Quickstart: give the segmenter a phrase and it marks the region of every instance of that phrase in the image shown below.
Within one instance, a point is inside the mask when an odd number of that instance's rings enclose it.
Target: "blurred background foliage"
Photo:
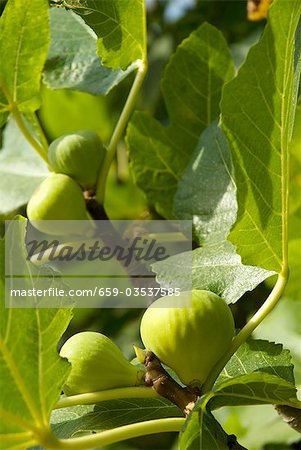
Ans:
[[[247,1],[227,0],[146,0],[148,15],[149,71],[143,87],[137,108],[141,110],[147,110],[164,123],[169,123],[160,89],[160,81],[166,63],[176,48],[188,35],[205,21],[210,23],[222,31],[230,46],[237,68],[243,61],[249,48],[258,39],[266,21],[253,22],[247,21]],[[97,131],[105,142],[108,142],[118,118],[133,80],[133,74],[124,80],[105,97],[67,90],[53,91],[43,86],[42,91],[42,106],[38,113],[49,142],[63,134],[82,129],[89,129]],[[300,436],[285,424],[271,406],[252,407],[225,408],[217,414],[226,430],[237,435],[239,442],[250,450],[270,450],[301,449]],[[135,309],[75,309],[74,317],[65,335],[64,340],[74,333],[85,330],[99,331],[109,336],[117,343],[128,358],[134,357],[132,344],[141,345],[139,334],[139,322],[143,311]],[[105,207],[111,219],[122,219],[153,218],[154,214],[144,195],[134,184],[128,165],[125,146],[122,141],[119,146],[115,163],[112,168],[109,179]],[[284,343],[291,350],[297,369],[296,373],[297,383],[301,386],[301,311],[300,304],[290,296],[285,298],[264,323],[256,330],[256,337]],[[235,318],[237,328],[241,328],[246,321],[263,302],[269,293],[270,287],[261,285],[252,292],[245,294],[232,308]],[[124,444],[110,447],[118,450],[139,448],[151,450],[160,448],[174,450],[176,446],[174,434],[166,434],[162,436],[154,436],[150,439],[138,439]],[[6,0],[0,0],[0,14],[3,10]],[[24,214],[24,209],[18,211]]]

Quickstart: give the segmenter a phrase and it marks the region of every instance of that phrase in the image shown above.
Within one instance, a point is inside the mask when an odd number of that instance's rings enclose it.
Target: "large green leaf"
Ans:
[[[294,365],[294,371],[297,385],[301,386],[301,330],[300,326],[301,320],[301,312],[300,303],[286,297],[281,300],[277,306],[259,326],[254,332],[255,337],[265,339],[272,340],[283,343],[284,346],[290,350],[292,358],[292,362]]]
[[[249,339],[247,342],[243,343],[229,361],[216,382],[216,385],[235,377],[256,372],[262,372],[276,375],[281,378],[292,384],[294,383],[293,365],[291,360],[291,356],[289,350],[283,349],[283,345],[258,339]]]
[[[227,435],[220,425],[210,412],[208,412],[206,408],[196,409],[190,414],[180,435],[180,441],[179,450],[228,450],[229,448],[228,444],[229,440]]]
[[[49,6],[47,0],[9,0],[1,17],[0,22],[0,53],[1,57],[0,76],[0,88],[6,100],[7,105],[16,104],[21,112],[34,111],[40,106],[40,83],[42,70],[46,59],[50,38],[49,21],[48,16]]]
[[[69,0],[64,0],[64,5],[71,8],[84,19],[87,24],[92,28],[98,37],[98,53],[102,60],[103,65],[107,66],[113,69],[126,69],[133,61],[145,59],[146,55],[146,34],[145,11],[145,0],[133,0],[129,1],[119,0],[110,1],[106,0],[80,0],[76,2]]]
[[[51,43],[44,71],[44,80],[48,86],[53,89],[70,89],[82,91],[97,95],[98,94],[106,94],[134,69],[134,65],[130,67],[127,71],[116,70],[114,71],[101,65],[101,59],[96,55],[97,43],[97,37],[79,16],[71,11],[56,8],[51,10],[50,16],[51,22]]]
[[[238,219],[230,235],[231,241],[235,244],[245,263],[280,272],[286,257],[287,221],[288,167],[288,149],[292,129],[300,68],[299,59],[299,41],[295,52],[295,35],[300,17],[301,9],[301,1],[290,2],[275,0],[270,10],[268,23],[260,42],[251,49],[245,62],[235,79],[228,83],[224,90],[221,106],[222,112],[222,123],[232,149],[238,193]]]
[[[128,128],[127,140],[134,173],[137,183],[145,192],[160,214],[168,218],[173,217],[172,205],[174,196],[181,176],[198,142],[201,133],[219,114],[219,103],[223,86],[234,74],[233,62],[226,43],[221,33],[209,24],[203,24],[200,28],[193,32],[179,47],[167,66],[163,77],[162,88],[164,98],[170,121],[170,126],[166,128],[148,114],[142,113],[135,114]]]
[[[247,291],[251,291],[259,284],[274,273],[252,266],[242,265],[240,256],[235,253],[235,248],[228,242],[225,241],[215,245],[211,245],[199,248],[191,252],[187,252],[168,258],[164,261],[158,262],[152,265],[153,270],[157,275],[157,279],[161,286],[168,287],[180,288],[181,290],[200,289],[210,290],[223,298],[229,303],[234,303]]]
[[[247,374],[232,378],[217,385],[217,389],[213,389],[212,393],[208,395],[207,404],[210,400],[210,406],[213,410],[225,406],[229,406],[265,404],[280,404],[301,407],[301,402],[298,402],[296,395],[296,389],[294,385],[279,377],[268,373],[260,372],[254,372],[250,374]]]
[[[21,134],[14,121],[10,120],[6,126],[3,135],[3,147],[0,152],[0,215],[4,216],[8,216],[22,206],[26,204],[34,191],[47,176],[49,172],[47,167],[43,160],[35,153],[25,139]]]
[[[22,448],[27,448],[36,443],[37,437],[37,429],[47,431],[51,410],[59,398],[62,386],[69,370],[69,363],[58,356],[57,343],[65,330],[71,318],[71,311],[67,309],[34,309],[10,308],[10,299],[9,294],[5,303],[5,288],[3,278],[0,282],[1,297],[0,306],[0,362],[1,366],[0,389],[0,431],[1,449],[16,448],[16,442]],[[19,227],[20,233],[15,235],[14,245],[24,247],[25,227],[26,222],[24,219],[23,228]]]
[[[293,380],[292,366],[289,351],[281,349],[283,346],[259,340],[250,340],[243,345],[228,363],[211,391],[201,397],[187,420],[180,437],[180,449],[186,450],[223,449],[227,449],[230,438],[213,417],[211,411],[226,406],[277,404],[300,405],[296,397],[296,391]]]

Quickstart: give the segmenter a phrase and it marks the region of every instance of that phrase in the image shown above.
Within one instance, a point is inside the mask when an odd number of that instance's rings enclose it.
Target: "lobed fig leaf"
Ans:
[[[102,142],[97,133],[85,130],[64,135],[58,138],[51,143],[48,150],[48,154],[49,162],[53,170],[58,173],[62,173],[70,176],[76,181],[85,189],[92,189],[96,184],[98,173],[106,152]]]
[[[151,351],[165,364],[175,371],[179,378],[185,385],[201,387],[212,369],[228,348],[235,333],[234,322],[230,308],[222,298],[211,292],[203,290],[195,290],[183,292],[178,296],[163,297],[155,301],[145,312],[142,318],[140,330],[142,340],[146,348]]]
[[[138,369],[125,358],[121,351],[109,338],[102,334],[97,332],[82,332],[74,335],[68,339],[61,349],[60,356],[67,358],[72,365],[71,371],[63,389],[65,395],[74,395],[83,393],[100,391],[122,387],[129,387],[141,384],[144,384],[144,371]]]
[[[86,210],[86,206],[82,190],[78,184],[73,179],[66,175],[62,174],[56,174],[52,173],[43,181],[33,194],[28,203],[27,208],[27,217],[38,230],[44,233],[54,235],[67,234],[66,225],[59,221],[72,220],[76,220],[87,221],[89,218],[89,226],[85,222],[78,228],[78,232],[84,232],[91,228],[92,230],[92,222]]]

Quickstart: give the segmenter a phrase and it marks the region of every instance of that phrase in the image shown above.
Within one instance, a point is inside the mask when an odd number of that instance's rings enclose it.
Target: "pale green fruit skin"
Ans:
[[[124,387],[129,387],[144,383],[144,373],[129,362],[124,356],[121,351],[108,337],[96,332],[81,332],[68,339],[61,349],[60,356],[67,358],[72,365],[70,373],[63,389],[65,395],[74,395],[84,393]]]
[[[182,292],[179,296],[159,298],[145,312],[142,318],[140,329],[141,337],[145,347],[152,352],[165,364],[175,371],[182,382],[186,385],[203,385],[213,367],[229,347],[235,332],[233,317],[229,308],[223,299],[211,292],[203,290],[194,290],[187,292]]]
[[[54,171],[58,173],[62,173],[68,175],[73,178],[85,189],[90,189],[94,187],[96,183],[99,169],[104,158],[106,151],[99,136],[94,132],[84,130],[61,136],[52,142],[49,147],[48,152],[49,163]]]
[[[45,233],[53,235],[66,234],[66,225],[60,224],[59,221],[66,220],[77,220],[86,221],[90,219],[86,210],[86,206],[82,190],[78,184],[70,177],[66,175],[52,173],[45,179],[32,195],[27,206],[27,217],[38,230]],[[51,221],[58,221],[51,224],[43,221]],[[86,228],[85,222],[82,228]]]

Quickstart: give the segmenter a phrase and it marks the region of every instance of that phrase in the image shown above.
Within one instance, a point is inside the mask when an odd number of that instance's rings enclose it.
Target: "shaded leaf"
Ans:
[[[236,190],[232,175],[232,165],[230,157],[230,151],[222,131],[215,121],[203,132],[190,161],[181,178],[179,184],[174,201],[174,208],[176,217],[183,220],[192,220],[194,237],[201,244],[218,243],[224,241],[228,235],[230,230],[236,219],[237,208],[236,197]]]
[[[225,241],[219,244],[206,247],[199,248],[191,252],[186,252],[179,255],[173,256],[165,260],[152,265],[153,270],[157,275],[157,279],[161,286],[179,288],[182,290],[191,290],[191,283],[194,289],[205,289],[213,292],[225,299],[227,303],[233,303],[239,299],[246,291],[252,290],[265,279],[273,275],[273,273],[257,267],[242,265],[240,256],[235,253],[235,250],[231,244]]]
[[[51,10],[50,16],[51,22],[51,44],[44,70],[44,80],[48,87],[55,89],[71,89],[86,92],[97,95],[100,94],[106,94],[132,71],[136,67],[133,65],[126,71],[118,70],[114,71],[101,65],[101,59],[96,55],[97,43],[97,37],[94,33],[77,14],[67,10],[55,8]]]
[[[47,176],[49,172],[47,167],[43,160],[34,152],[21,133],[18,129],[14,121],[10,120],[5,129],[3,135],[3,147],[0,152],[0,215],[8,215],[27,203],[33,192]]]
[[[166,128],[148,114],[142,113],[136,113],[129,124],[127,138],[134,175],[138,186],[145,192],[160,214],[167,218],[173,217],[172,205],[174,196],[181,176],[198,142],[201,133],[219,114],[219,103],[223,86],[234,74],[233,62],[226,43],[221,33],[209,24],[203,24],[200,28],[193,32],[177,49],[166,68],[162,82],[162,91],[171,124]]]

